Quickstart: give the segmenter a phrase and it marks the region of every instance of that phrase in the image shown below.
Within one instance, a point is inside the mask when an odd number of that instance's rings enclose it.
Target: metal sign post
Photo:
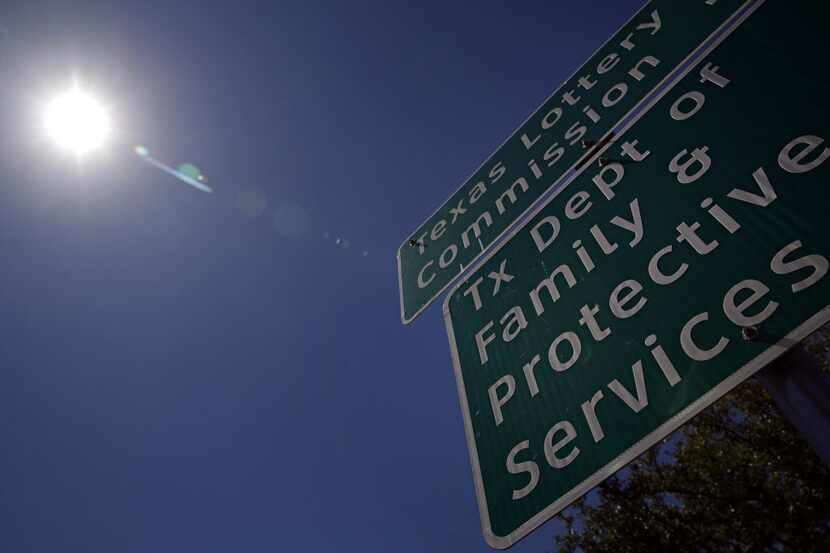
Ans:
[[[817,362],[801,347],[795,347],[773,363],[757,373],[757,377],[787,419],[813,448],[826,465],[830,466],[830,375],[825,374]]]

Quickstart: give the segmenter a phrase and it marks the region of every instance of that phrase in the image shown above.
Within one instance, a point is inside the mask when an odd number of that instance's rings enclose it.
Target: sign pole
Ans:
[[[802,345],[798,345],[757,373],[757,377],[778,406],[788,421],[796,428],[824,462],[830,467],[830,375],[824,372],[815,358],[806,351]]]

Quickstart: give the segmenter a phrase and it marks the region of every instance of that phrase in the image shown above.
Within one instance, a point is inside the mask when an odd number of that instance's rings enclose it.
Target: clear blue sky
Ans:
[[[106,2],[14,0],[0,6],[0,254],[0,550],[12,552],[269,552],[273,551],[484,552],[462,423],[440,307],[434,306],[409,328],[400,325],[395,249],[535,108],[643,3],[638,1],[556,2]],[[39,129],[41,101],[66,86],[75,73],[109,103],[118,129],[108,149],[79,165],[50,148]],[[197,193],[139,160],[129,149],[140,142],[168,163],[195,162],[209,178],[215,195]],[[551,550],[553,522],[514,548],[519,553]],[[308,217],[306,232],[286,233],[273,219],[287,207]]]

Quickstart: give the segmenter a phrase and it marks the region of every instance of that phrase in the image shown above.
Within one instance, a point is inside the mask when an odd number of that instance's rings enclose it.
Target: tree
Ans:
[[[830,471],[782,416],[761,385],[750,379],[693,419],[673,435],[645,453],[564,512],[565,532],[554,537],[558,550],[566,553],[689,552],[711,553],[734,552],[830,552]],[[821,359],[827,370],[830,333],[824,328],[806,342],[807,350]]]

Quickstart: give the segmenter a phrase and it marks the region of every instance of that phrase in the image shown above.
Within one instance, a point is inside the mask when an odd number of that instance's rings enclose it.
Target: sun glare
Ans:
[[[59,147],[70,151],[79,157],[102,146],[111,132],[111,125],[107,111],[99,102],[76,86],[72,89],[54,99],[47,105],[44,115],[44,123],[47,134]]]

